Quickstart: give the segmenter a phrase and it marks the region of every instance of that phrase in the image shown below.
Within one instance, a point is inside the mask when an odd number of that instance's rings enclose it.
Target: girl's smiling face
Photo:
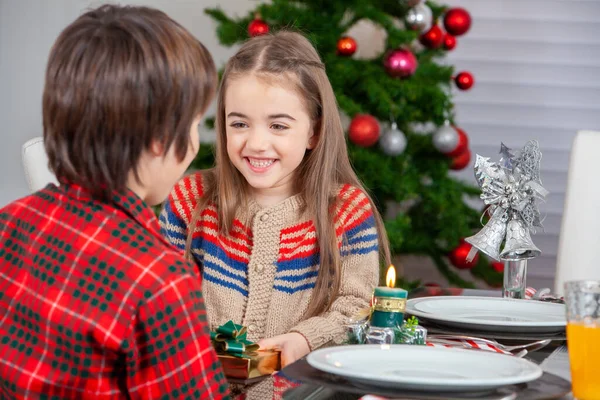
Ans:
[[[282,79],[260,77],[255,74],[250,74],[232,79],[227,86],[225,94],[225,113],[227,150],[230,160],[245,178],[250,187],[250,192],[257,202],[264,206],[273,205],[293,195],[295,172],[301,163],[307,150],[314,148],[314,128],[301,96]]]

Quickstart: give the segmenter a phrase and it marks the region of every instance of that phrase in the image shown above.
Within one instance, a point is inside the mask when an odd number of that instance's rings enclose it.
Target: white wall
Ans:
[[[580,129],[600,129],[600,22],[600,0],[444,0],[447,5],[466,7],[473,17],[472,29],[466,36],[458,38],[458,47],[449,54],[448,61],[456,66],[457,70],[469,70],[475,75],[476,85],[468,92],[456,92],[457,122],[469,135],[473,154],[495,157],[501,141],[517,149],[530,139],[539,140],[544,156],[542,162],[542,177],[544,184],[551,192],[543,211],[547,213],[545,233],[536,235],[533,240],[543,252],[542,257],[531,262],[529,276],[531,284],[551,287],[556,259],[556,251],[566,183],[569,150],[574,133]],[[20,147],[25,141],[41,134],[41,98],[45,63],[51,45],[61,30],[86,8],[104,2],[84,0],[0,0],[0,113],[2,145],[0,151],[0,206],[26,194],[27,190],[20,162]],[[218,65],[222,64],[234,50],[221,47],[217,41],[213,22],[203,14],[203,8],[220,4],[228,13],[242,15],[259,3],[253,0],[135,0],[120,3],[148,5],[162,9],[187,28],[207,46],[214,56]],[[457,175],[473,182],[473,173],[471,166]],[[379,37],[360,29],[364,41],[375,40]],[[415,273],[423,276],[425,266],[418,262]],[[363,41],[359,39],[359,48],[366,48]]]

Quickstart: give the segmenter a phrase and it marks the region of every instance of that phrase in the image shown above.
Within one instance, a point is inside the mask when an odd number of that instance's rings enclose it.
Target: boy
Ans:
[[[193,159],[199,145],[197,124],[215,94],[217,77],[211,54],[190,33],[159,10],[141,7],[102,6],[81,16],[60,34],[49,55],[43,99],[44,139],[50,167],[60,182],[12,203],[0,211],[0,398],[212,398],[227,398],[227,385],[215,352],[211,347],[198,271],[160,236],[158,222],[150,206],[162,202]]]

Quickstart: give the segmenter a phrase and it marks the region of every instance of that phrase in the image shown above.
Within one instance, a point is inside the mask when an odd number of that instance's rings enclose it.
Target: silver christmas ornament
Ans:
[[[509,221],[506,230],[506,239],[504,248],[499,257],[504,260],[515,261],[529,259],[539,256],[542,252],[535,245],[531,239],[530,232],[523,220],[517,217]]]
[[[433,142],[433,146],[442,153],[449,153],[456,149],[458,145],[459,141],[459,135],[455,128],[446,123],[445,125],[441,127],[434,133],[432,138]]]
[[[403,153],[407,145],[407,141],[406,137],[402,131],[398,129],[397,124],[392,122],[391,129],[387,132],[380,138],[379,143],[381,148],[384,153],[390,156],[395,156],[399,155]]]
[[[533,243],[530,233],[535,233],[535,229],[542,227],[537,203],[548,195],[548,191],[542,187],[540,176],[540,163],[542,154],[536,141],[530,141],[523,148],[516,157],[509,148],[502,144],[500,153],[502,157],[499,163],[490,162],[489,158],[478,156],[475,163],[475,178],[482,191],[481,198],[485,204],[490,206],[491,219],[477,234],[464,240],[474,247],[468,256],[472,258],[478,250],[497,260],[511,261],[527,260],[538,256],[542,253]],[[504,241],[504,249],[499,253],[500,245]]]
[[[470,237],[465,238],[465,242],[471,244],[474,248],[478,249],[492,258],[499,259],[500,255],[500,247],[505,237],[507,228],[504,214],[501,210],[497,210],[492,216],[489,222],[476,234]],[[475,250],[472,255],[474,257],[476,250]]]
[[[405,23],[408,28],[422,33],[427,31],[431,28],[433,21],[432,11],[427,5],[423,3],[419,3],[410,9],[407,13],[405,19]]]

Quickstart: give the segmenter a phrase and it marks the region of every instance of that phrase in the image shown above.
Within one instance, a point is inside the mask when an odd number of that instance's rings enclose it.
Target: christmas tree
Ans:
[[[449,9],[443,5],[415,0],[273,0],[269,3],[260,4],[243,18],[230,17],[217,7],[204,10],[217,22],[218,39],[226,47],[240,43],[251,37],[283,29],[299,31],[307,36],[321,55],[342,113],[351,119],[348,129],[348,146],[352,162],[359,176],[370,191],[384,216],[392,251],[396,255],[410,254],[430,257],[452,286],[472,287],[473,283],[462,279],[454,268],[470,269],[472,275],[494,285],[501,283],[502,277],[486,258],[477,256],[470,262],[465,259],[471,246],[461,240],[481,228],[481,210],[472,209],[465,201],[465,196],[479,196],[479,189],[457,180],[449,175],[449,169],[463,169],[471,163],[467,134],[454,124],[453,88],[467,90],[473,85],[473,76],[468,72],[455,73],[453,67],[441,64],[440,59],[457,44],[457,37],[467,32],[471,22],[468,12],[460,8]],[[353,56],[357,48],[357,41],[346,33],[361,20],[368,20],[386,31],[385,52],[371,59],[358,59]],[[214,163],[210,147],[205,145],[194,162],[193,168],[208,168]]]

